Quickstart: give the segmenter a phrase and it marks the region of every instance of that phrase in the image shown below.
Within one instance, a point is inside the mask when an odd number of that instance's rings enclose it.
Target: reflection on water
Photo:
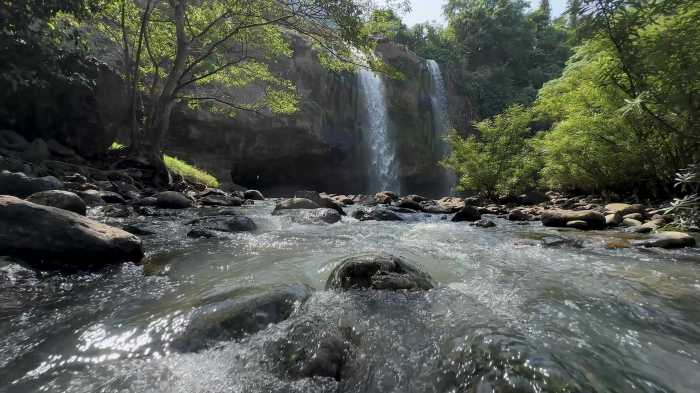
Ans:
[[[557,232],[534,223],[524,227],[496,219],[498,228],[482,229],[421,214],[404,223],[358,222],[350,218],[333,225],[299,225],[282,216],[270,216],[271,202],[240,209],[256,221],[259,231],[213,240],[188,240],[183,222],[196,212],[181,212],[179,216],[148,219],[146,223],[160,234],[144,239],[148,254],[145,267],[128,264],[96,273],[65,275],[35,272],[5,258],[0,261],[0,391],[5,392],[481,392],[700,392],[700,253],[696,250],[644,250],[605,247],[612,240],[610,233]],[[193,352],[176,351],[171,344],[195,318],[203,318],[195,310],[208,302],[252,297],[280,284],[304,284],[316,289],[309,299],[294,310],[290,318],[256,332]],[[332,268],[347,255],[379,250],[398,255],[423,268],[440,283],[437,289],[424,293],[323,291],[323,286]],[[352,351],[339,381],[332,378],[293,378],[284,369],[291,333],[307,325],[319,331],[299,334],[343,337]]]

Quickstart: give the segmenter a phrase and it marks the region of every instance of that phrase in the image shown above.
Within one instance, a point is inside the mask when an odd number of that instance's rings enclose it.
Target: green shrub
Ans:
[[[219,181],[213,176],[205,171],[198,168],[190,164],[175,157],[164,155],[164,161],[167,168],[172,172],[183,176],[186,180],[207,185],[207,186],[216,188],[220,185]]]

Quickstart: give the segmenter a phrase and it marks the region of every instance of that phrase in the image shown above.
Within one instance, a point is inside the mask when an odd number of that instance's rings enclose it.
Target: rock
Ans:
[[[653,229],[650,227],[642,225],[638,225],[640,226],[634,226],[627,228],[626,232],[637,233],[648,233],[652,232]]]
[[[453,222],[470,221],[476,221],[481,219],[481,214],[478,208],[470,205],[466,205],[459,211],[458,211],[452,219]]]
[[[354,204],[354,200],[348,196],[342,195],[337,195],[331,198],[338,203],[345,206],[353,205]]]
[[[447,207],[438,205],[435,201],[427,201],[420,204],[422,212],[433,214],[450,214],[454,212],[453,210]]]
[[[319,193],[315,191],[306,190],[302,190],[294,193],[294,198],[301,198],[310,200],[320,206],[321,204],[321,197]]]
[[[104,205],[105,203],[101,196],[101,194],[99,191],[90,189],[90,190],[81,191],[77,191],[76,194],[89,206],[97,206]]]
[[[532,216],[522,210],[518,209],[514,209],[509,212],[508,216],[508,220],[513,221],[530,221],[532,218]]]
[[[101,212],[104,216],[114,218],[125,218],[131,216],[131,211],[128,206],[117,204],[112,205],[108,205],[102,208]]]
[[[487,228],[496,227],[496,224],[492,221],[484,219],[482,219],[478,221],[472,224],[472,225],[483,228]]]
[[[545,194],[537,191],[531,191],[524,194],[520,195],[516,198],[516,202],[521,205],[534,205],[549,201],[549,197]]]
[[[234,215],[230,216],[225,216],[219,217],[215,216],[209,217],[205,217],[192,220],[187,223],[189,225],[193,225],[194,229],[211,231],[226,232],[230,233],[235,232],[242,232],[253,231],[257,229],[257,227],[253,220],[247,217],[239,215]]]
[[[76,158],[77,154],[74,150],[62,144],[54,139],[49,139],[46,143],[50,153],[57,156],[66,157]]]
[[[254,200],[261,200],[259,201],[265,200],[265,199],[263,195],[260,191],[256,190],[248,190],[244,192],[244,197],[245,199]]]
[[[585,221],[588,225],[588,229],[602,229],[606,228],[606,224],[605,217],[600,213],[596,211],[590,210],[575,211],[569,210],[561,210],[556,209],[552,210],[546,210],[542,211],[541,218],[543,225],[553,227],[566,227],[566,224],[570,221]]]
[[[654,235],[649,239],[632,242],[633,246],[650,247],[654,247],[670,249],[677,248],[694,247],[696,244],[696,239],[686,233],[680,232],[661,232]]]
[[[138,236],[149,236],[154,235],[157,233],[156,232],[138,225],[133,224],[129,224],[127,225],[123,225],[122,228],[125,231]]]
[[[367,208],[359,208],[352,213],[352,217],[357,219],[361,221],[403,221],[403,218],[395,212],[389,209],[384,207],[379,207]]]
[[[173,191],[163,191],[165,192],[158,193],[156,197],[157,199],[157,206],[161,208],[176,209],[183,209],[192,207],[192,201],[183,194],[179,192]]]
[[[272,213],[273,215],[281,210],[294,209],[317,209],[321,207],[318,204],[308,199],[302,198],[291,198],[280,201],[275,207]]]
[[[158,211],[153,207],[151,206],[135,206],[135,211],[138,215],[143,216],[155,216],[159,215]]]
[[[21,153],[21,157],[25,160],[37,163],[42,162],[50,158],[50,153],[49,148],[45,141],[41,138],[37,138],[30,143],[28,147],[25,151]]]
[[[589,229],[589,225],[588,222],[581,220],[575,220],[571,221],[568,221],[566,224],[567,227],[583,230],[585,230]]]
[[[234,340],[267,328],[271,324],[278,323],[287,319],[297,307],[311,296],[312,291],[307,285],[297,284],[270,288],[261,293],[249,293],[239,290],[232,293],[219,295],[206,300],[193,311],[183,332],[176,336],[172,343],[174,348],[182,352],[195,352],[209,347],[218,342]]]
[[[27,201],[41,205],[54,207],[74,212],[78,214],[85,215],[86,213],[86,203],[77,195],[71,192],[59,190],[50,190],[33,194],[26,199]]]
[[[402,199],[404,199],[411,200],[417,203],[420,203],[428,201],[428,198],[419,195],[411,194],[413,195],[409,195]]]
[[[406,198],[402,198],[397,202],[396,206],[403,208],[406,208],[418,211],[422,210],[420,203],[415,200],[404,197]]]
[[[375,197],[378,202],[382,204],[390,204],[395,201],[398,201],[398,197],[394,192],[388,191],[383,191],[375,194]]]
[[[341,221],[342,218],[340,214],[335,210],[327,208],[321,208],[317,209],[291,209],[278,211],[275,215],[278,215],[290,217],[291,221],[295,223],[307,225],[312,224],[320,224],[324,223],[331,224]]]
[[[63,182],[52,176],[36,178],[31,178],[20,172],[14,173],[7,171],[2,171],[0,174],[0,195],[11,195],[21,198],[25,198],[33,194],[44,191],[57,190],[62,190],[65,188]]]
[[[383,254],[370,254],[352,257],[343,260],[331,273],[326,284],[326,289],[341,289],[345,290],[353,288],[368,288],[380,290],[398,290],[402,289],[413,290],[428,290],[434,288],[433,278],[412,265],[394,256]]]
[[[141,198],[140,190],[132,184],[128,182],[122,181],[113,181],[112,183],[116,192],[125,198],[125,199],[136,200]]]
[[[185,235],[189,238],[196,238],[194,239],[203,238],[215,238],[219,237],[215,231],[214,231],[203,229],[196,228],[191,230]]]
[[[121,204],[126,203],[124,197],[120,194],[116,192],[110,191],[98,191],[98,193],[103,202],[108,203],[112,203]]]
[[[80,184],[84,184],[88,182],[88,178],[83,175],[79,173],[74,173],[72,174],[64,177],[64,181],[69,182]]]
[[[321,197],[319,205],[324,208],[327,208],[332,209],[339,213],[341,216],[345,216],[346,214],[345,212],[339,204],[335,201],[329,198],[325,197]]]
[[[641,227],[650,229],[650,231],[656,230],[661,227],[665,226],[667,222],[664,218],[657,218],[649,221],[641,225]]]
[[[144,197],[134,201],[131,203],[134,207],[153,206],[157,206],[159,200],[155,197]]]
[[[606,205],[605,208],[606,214],[610,214],[617,213],[623,217],[628,214],[636,213],[645,214],[645,208],[640,204],[632,204],[634,205],[623,203],[612,203]]]
[[[641,213],[630,213],[632,214],[627,214],[623,216],[623,220],[626,219],[631,219],[639,221],[641,221],[645,218],[644,217]]]
[[[622,224],[628,227],[632,227],[641,226],[642,224],[642,222],[638,220],[630,218],[624,218],[622,222]]]
[[[59,264],[66,267],[80,268],[127,261],[139,262],[143,256],[141,241],[135,236],[120,229],[102,224],[72,212],[52,207],[39,205],[10,196],[0,196],[0,254],[12,255],[33,260]]]
[[[569,247],[578,248],[582,248],[582,244],[581,241],[577,240],[553,236],[548,236],[543,238],[541,242],[543,247],[550,248]]]
[[[618,213],[613,213],[605,216],[606,225],[610,227],[611,226],[617,226],[621,224],[623,219],[621,215]]]
[[[466,203],[462,199],[454,197],[445,197],[440,199],[435,201],[435,202],[439,207],[447,209],[450,213],[454,213],[458,211],[464,207]]]
[[[207,195],[199,200],[200,204],[207,206],[240,206],[244,203],[240,198],[236,197],[221,195]]]
[[[29,142],[21,135],[13,131],[4,129],[0,131],[0,148],[2,148],[16,151],[17,152],[21,152],[25,150],[29,147]]]

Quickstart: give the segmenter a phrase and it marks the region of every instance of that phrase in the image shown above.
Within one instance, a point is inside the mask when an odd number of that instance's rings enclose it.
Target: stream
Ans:
[[[65,274],[37,273],[12,260],[0,258],[0,392],[537,392],[700,392],[700,251],[696,249],[667,250],[605,247],[625,235],[609,231],[591,232],[545,228],[538,222],[521,225],[490,216],[497,228],[481,228],[449,220],[449,215],[405,214],[406,222],[360,222],[346,216],[337,224],[300,224],[285,216],[272,216],[273,200],[235,209],[256,221],[257,231],[232,234],[222,239],[188,239],[185,221],[202,213],[196,209],[173,211],[171,216],[100,219],[114,225],[134,222],[157,233],[143,238],[147,256],[142,267],[129,263],[96,272]],[[251,333],[193,350],[183,350],[174,344],[194,318],[204,318],[193,310],[214,298],[234,303],[269,290],[292,285],[313,290],[309,299],[295,303],[289,318]],[[430,274],[437,283],[436,289],[421,292],[389,291],[328,291],[323,288],[332,269],[348,256],[379,251],[401,257]],[[284,369],[290,330],[300,327],[342,332],[352,344],[341,378],[293,378]]]

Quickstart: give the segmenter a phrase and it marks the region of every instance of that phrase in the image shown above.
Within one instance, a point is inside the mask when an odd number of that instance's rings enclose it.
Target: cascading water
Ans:
[[[358,83],[361,106],[360,125],[368,146],[370,164],[368,180],[368,192],[372,193],[387,190],[399,193],[400,189],[396,167],[396,156],[394,147],[388,136],[388,116],[385,98],[385,91],[383,82],[380,76],[369,70],[363,68],[358,70]]]
[[[433,60],[427,60],[427,67],[431,77],[431,92],[430,96],[432,109],[433,125],[433,151],[437,157],[444,158],[450,151],[449,146],[445,139],[449,131],[450,125],[448,111],[448,101],[444,81],[438,63]],[[446,195],[451,193],[451,189],[456,181],[455,176],[450,170],[444,169],[442,175],[442,186],[440,191]]]

